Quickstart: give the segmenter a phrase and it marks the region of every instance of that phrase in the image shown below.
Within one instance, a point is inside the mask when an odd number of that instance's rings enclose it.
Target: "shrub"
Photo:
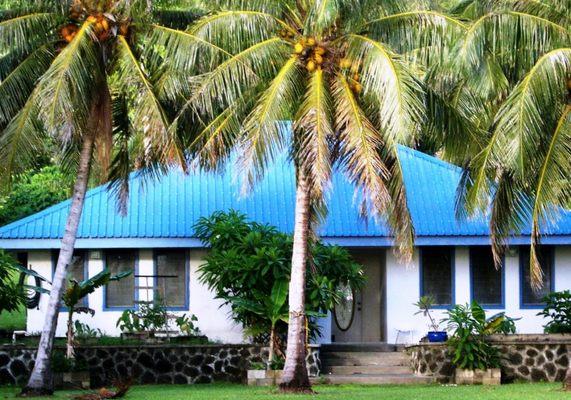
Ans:
[[[273,226],[248,221],[245,215],[235,211],[217,212],[206,218],[201,218],[195,226],[196,234],[209,249],[204,264],[200,266],[200,280],[213,290],[217,298],[222,299],[231,309],[233,318],[244,326],[252,336],[270,332],[273,321],[277,321],[275,329],[279,337],[287,331],[287,326],[283,319],[287,319],[287,287],[279,282],[289,282],[293,240],[291,236],[280,232]],[[338,298],[338,286],[343,283],[357,290],[363,286],[365,279],[360,265],[355,262],[347,250],[336,246],[327,246],[318,241],[312,241],[309,246],[310,256],[308,262],[306,286],[306,308],[308,316],[332,310]],[[309,332],[311,337],[315,337],[319,330],[310,317]],[[285,293],[283,298],[279,289],[285,286]]]
[[[505,315],[505,313],[499,313],[487,319],[484,309],[477,302],[473,301],[470,305],[457,305],[452,309],[448,311],[448,317],[444,320],[447,324],[449,330],[454,331],[448,342],[450,348],[453,356],[452,362],[459,368],[472,370],[479,369],[497,368],[500,364],[500,360],[499,351],[488,342],[485,336],[498,333],[505,334],[515,333],[515,320]]]
[[[543,310],[537,314],[542,316],[545,318],[552,318],[544,327],[545,333],[571,333],[571,292],[568,290],[560,292],[553,292],[545,296],[543,300],[546,304]]]

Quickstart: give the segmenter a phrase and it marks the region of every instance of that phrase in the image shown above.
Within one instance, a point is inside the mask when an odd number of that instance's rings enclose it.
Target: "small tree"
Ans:
[[[125,271],[112,276],[110,270],[106,269],[96,275],[88,279],[79,282],[73,279],[69,280],[68,286],[63,296],[63,302],[68,309],[67,333],[66,358],[74,358],[74,334],[73,317],[74,313],[90,313],[92,316],[96,311],[87,307],[78,306],[79,302],[89,294],[94,292],[98,288],[107,284],[111,281],[116,281],[124,278],[130,275],[132,271]]]
[[[215,296],[231,307],[233,318],[244,326],[247,331],[254,336],[261,333],[270,332],[270,343],[272,360],[275,353],[282,354],[279,342],[279,336],[287,331],[288,313],[287,297],[289,291],[286,283],[290,280],[293,240],[291,236],[280,232],[273,226],[248,221],[245,215],[232,210],[228,212],[217,212],[206,218],[201,218],[195,226],[196,234],[210,250],[200,268],[200,280],[215,292]],[[339,297],[338,288],[340,284],[345,284],[356,290],[360,289],[365,281],[361,266],[354,261],[347,250],[337,246],[327,246],[318,241],[313,241],[310,245],[310,256],[308,262],[308,274],[305,305],[307,315],[314,317],[333,308]],[[318,335],[318,326],[309,319],[310,336]]]

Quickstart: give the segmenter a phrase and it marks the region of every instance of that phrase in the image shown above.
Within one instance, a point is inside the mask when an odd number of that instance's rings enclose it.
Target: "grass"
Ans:
[[[173,385],[139,386],[133,387],[124,399],[128,400],[150,400],[154,399],[185,400],[250,400],[293,399],[299,400],[312,399],[335,400],[348,399],[401,400],[405,399],[418,400],[454,400],[458,399],[485,400],[513,399],[526,400],[569,399],[569,394],[562,391],[560,383],[541,383],[535,384],[521,383],[494,387],[484,386],[446,386],[442,385],[380,386],[361,386],[353,385],[331,386],[315,386],[317,396],[307,395],[281,395],[274,388],[256,387],[250,387],[239,385],[195,385],[185,386]],[[0,398],[6,399],[13,398],[18,392],[17,388],[5,388],[0,388]],[[61,391],[51,398],[62,399],[69,399],[71,394],[77,394],[78,392]]]
[[[26,310],[24,306],[23,308],[17,311],[10,313],[4,312],[0,314],[0,330],[26,330]],[[14,279],[18,279],[18,275],[14,273]]]
[[[26,314],[25,309],[23,310],[17,311],[10,313],[3,312],[0,316],[0,330],[26,330]]]

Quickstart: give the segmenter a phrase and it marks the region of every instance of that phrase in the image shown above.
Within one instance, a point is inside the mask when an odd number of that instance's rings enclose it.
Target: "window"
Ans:
[[[421,261],[421,296],[429,296],[433,297],[437,306],[449,306],[453,304],[453,261],[454,253],[453,248],[447,247],[424,247],[420,249]]]
[[[75,250],[71,262],[67,270],[67,278],[65,282],[65,286],[64,291],[67,287],[69,280],[75,280],[80,282],[88,278],[87,269],[87,251],[79,250]],[[59,250],[53,253],[53,257],[52,264],[53,266],[52,275],[55,274],[55,270],[57,266],[57,262],[59,257]],[[79,305],[87,307],[88,303],[88,298],[86,295],[81,301]]]
[[[543,278],[543,285],[539,292],[535,292],[531,286],[530,272],[529,268],[530,264],[530,248],[522,246],[519,252],[520,256],[521,276],[521,304],[524,306],[535,306],[542,307],[544,303],[543,303],[542,299],[553,290],[552,286],[553,268],[553,248],[548,246],[542,246],[537,248],[538,258],[544,275]]]
[[[486,306],[490,306],[503,307],[503,268],[496,269],[493,258],[491,247],[474,247],[470,249],[470,262],[472,293],[472,299],[476,301],[481,305]]]
[[[156,294],[164,303],[169,308],[187,308],[187,302],[188,280],[186,250],[156,250],[155,255]]]
[[[107,284],[105,288],[105,307],[110,308],[118,307],[123,308],[133,307],[135,303],[135,275],[137,256],[137,252],[133,250],[113,250],[106,252],[106,266],[109,270],[112,276],[127,271],[133,271],[130,275],[118,281],[112,281]]]

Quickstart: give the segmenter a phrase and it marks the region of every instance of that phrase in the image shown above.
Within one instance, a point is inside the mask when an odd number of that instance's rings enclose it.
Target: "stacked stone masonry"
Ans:
[[[115,379],[132,377],[137,384],[183,384],[208,383],[217,381],[236,382],[244,382],[249,364],[255,362],[267,362],[268,351],[266,347],[251,345],[221,345],[187,346],[147,345],[148,346],[98,347],[79,347],[76,351],[77,360],[85,360],[89,369],[92,387],[99,387],[112,384]],[[21,385],[25,384],[34,364],[35,349],[10,346],[0,346],[0,385],[9,384]],[[319,347],[311,347],[307,359],[307,367],[311,376],[318,376],[320,371]]]
[[[569,363],[569,352],[571,348],[571,335],[511,335],[507,336],[490,336],[490,342],[500,350],[501,359],[502,382],[507,383],[517,381],[529,381],[534,382],[547,381],[551,382],[563,380]],[[440,383],[452,382],[455,368],[452,363],[450,353],[446,344],[439,344],[423,343],[418,345],[408,347],[407,351],[411,356],[411,367],[416,374],[424,376],[434,376]]]

